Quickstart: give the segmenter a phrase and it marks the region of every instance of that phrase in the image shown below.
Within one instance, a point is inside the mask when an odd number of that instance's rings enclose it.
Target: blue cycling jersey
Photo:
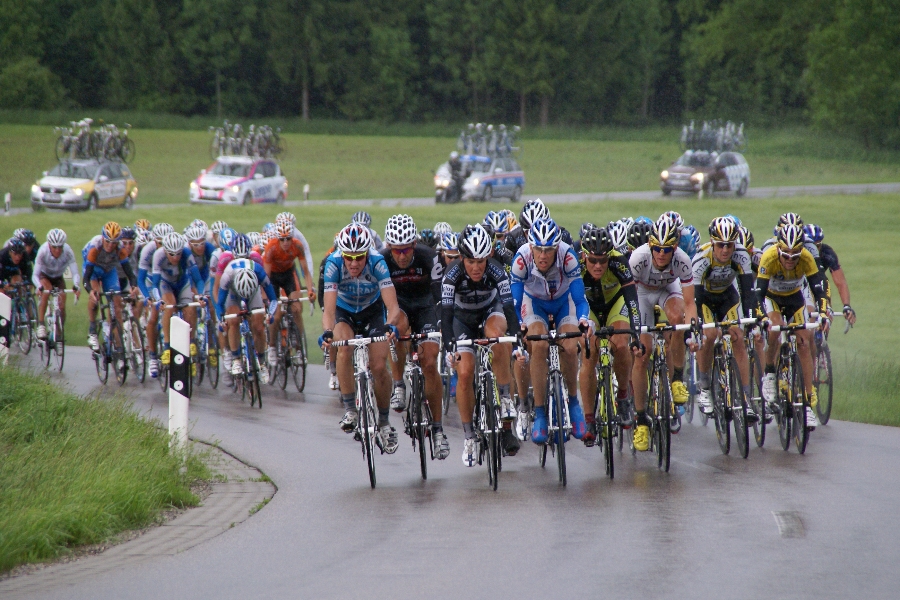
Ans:
[[[324,271],[324,293],[337,292],[337,306],[352,313],[357,313],[369,307],[381,299],[381,289],[394,287],[385,259],[379,254],[370,252],[367,259],[366,265],[358,277],[351,277],[345,265],[340,251],[336,251],[326,259]]]
[[[166,250],[162,247],[156,250],[153,257],[152,288],[158,289],[161,281],[165,281],[171,288],[177,290],[192,282],[198,292],[202,290],[202,281],[192,254],[186,246],[181,254],[177,263],[173,264],[169,261]]]
[[[199,271],[200,277],[203,282],[203,289],[198,290],[202,293],[212,289],[212,283],[210,275],[212,258],[213,254],[217,249],[211,242],[207,241],[202,251],[198,256],[191,245],[191,252]]]

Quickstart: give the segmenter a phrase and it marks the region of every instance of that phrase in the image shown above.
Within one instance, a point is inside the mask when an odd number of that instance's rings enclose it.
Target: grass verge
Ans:
[[[68,552],[71,547],[100,542],[119,532],[152,524],[161,510],[171,506],[184,507],[197,505],[198,500],[190,491],[190,482],[211,477],[201,454],[191,451],[181,455],[170,452],[168,433],[134,413],[125,400],[82,399],[31,374],[0,366],[0,455],[4,456],[0,464],[0,574],[20,564],[53,559]]]

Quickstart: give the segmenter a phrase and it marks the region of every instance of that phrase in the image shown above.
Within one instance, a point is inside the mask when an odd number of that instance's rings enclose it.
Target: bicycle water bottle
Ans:
[[[104,337],[104,338],[108,339],[110,334],[110,327],[109,322],[104,320],[102,324],[102,329]]]

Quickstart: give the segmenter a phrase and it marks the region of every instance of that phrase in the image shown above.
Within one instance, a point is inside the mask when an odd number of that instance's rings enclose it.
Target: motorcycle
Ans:
[[[438,169],[434,176],[435,192],[435,203],[456,203],[460,201],[462,197],[462,188],[461,183],[454,178],[448,164],[444,163]]]

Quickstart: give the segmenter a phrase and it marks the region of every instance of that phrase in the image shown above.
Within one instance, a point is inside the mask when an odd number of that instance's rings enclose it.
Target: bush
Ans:
[[[0,73],[0,108],[11,108],[50,109],[60,108],[64,105],[66,96],[65,90],[58,76],[39,63],[38,59],[31,57],[26,57],[6,67]]]

